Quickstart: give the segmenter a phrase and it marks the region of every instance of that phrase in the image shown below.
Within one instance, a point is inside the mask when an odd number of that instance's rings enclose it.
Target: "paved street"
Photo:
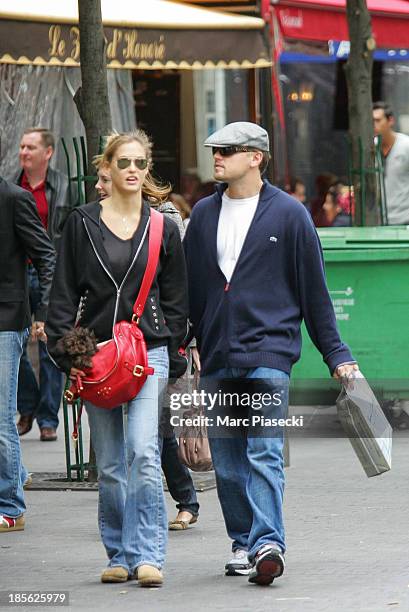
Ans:
[[[240,610],[290,612],[376,612],[409,609],[409,577],[407,535],[409,520],[408,463],[408,435],[399,432],[394,438],[393,471],[371,480],[366,477],[347,439],[299,439],[291,441],[291,467],[286,470],[287,480],[285,511],[288,547],[286,575],[271,587],[259,587],[247,584],[246,578],[223,577],[223,565],[230,553],[214,489],[200,494],[201,514],[198,525],[187,532],[171,533],[163,589],[143,590],[134,582],[118,585],[101,585],[99,577],[105,563],[104,552],[97,533],[96,514],[97,493],[93,491],[27,491],[26,532],[0,535],[0,590],[24,590],[69,591],[71,610],[138,610],[155,612],[174,610]],[[37,429],[22,440],[25,463],[32,471],[64,471],[62,431],[58,443],[39,443]],[[174,507],[169,500],[170,515],[174,515]]]

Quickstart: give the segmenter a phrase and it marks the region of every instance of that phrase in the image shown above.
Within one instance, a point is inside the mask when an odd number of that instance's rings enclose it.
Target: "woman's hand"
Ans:
[[[70,379],[76,380],[75,379],[77,376],[84,377],[86,376],[85,372],[83,372],[83,371],[73,367],[70,371]]]
[[[34,321],[32,324],[30,332],[30,336],[32,340],[39,340],[44,342],[45,344],[47,341],[47,337],[44,330],[45,323],[41,321]]]
[[[191,352],[192,350],[192,357],[194,366],[196,370],[196,371],[200,372],[201,370],[200,355],[198,350],[196,347],[192,347]]]

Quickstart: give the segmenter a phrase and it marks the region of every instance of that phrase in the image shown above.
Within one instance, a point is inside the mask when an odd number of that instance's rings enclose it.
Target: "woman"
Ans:
[[[323,209],[328,226],[333,227],[351,226],[351,216],[345,213],[339,200],[340,194],[335,185],[330,187],[326,195],[325,200],[323,205]]]
[[[191,207],[187,202],[182,195],[175,193],[170,193],[170,201],[175,207],[178,211],[183,221],[184,230],[187,227],[189,220],[191,212]]]
[[[186,360],[177,353],[186,331],[187,303],[185,262],[177,226],[165,217],[163,238],[158,267],[140,323],[148,348],[149,365],[155,368],[155,376],[149,376],[139,395],[127,404],[126,428],[124,428],[123,406],[108,411],[86,403],[92,442],[95,450],[99,480],[99,524],[101,537],[110,562],[101,577],[102,582],[123,582],[134,575],[142,586],[159,586],[163,580],[161,570],[164,561],[167,536],[167,521],[161,476],[158,440],[159,405],[158,384],[170,375],[177,378],[185,372]],[[168,197],[169,188],[157,186],[151,175],[152,145],[143,131],[114,136],[104,151],[101,167],[110,174],[112,195],[98,202],[89,203],[74,210],[67,221],[57,262],[50,302],[47,326],[49,352],[60,366],[72,376],[85,374],[71,366],[70,359],[62,350],[58,340],[74,326],[79,305],[79,324],[93,331],[100,343],[111,338],[113,322],[131,319],[133,307],[147,262],[148,242],[149,200],[160,202]]]
[[[101,161],[94,160],[94,165],[96,166],[97,170],[98,181],[95,185],[95,189],[97,192],[100,200],[110,197],[112,192],[111,185],[112,182],[109,173],[105,169],[101,167],[102,155],[100,156]]]
[[[162,415],[161,463],[171,497],[177,502],[177,514],[174,520],[169,521],[169,529],[173,531],[184,531],[196,523],[199,515],[199,506],[193,481],[188,469],[180,462],[178,454],[178,445],[173,428],[169,427],[169,411],[165,408]],[[103,155],[94,156],[93,163],[97,170],[98,178],[95,188],[101,200],[112,195],[112,183],[110,175],[102,165]],[[157,210],[177,223],[180,236],[183,241],[185,228],[181,216],[174,204],[171,193],[170,201],[159,204],[151,203]],[[111,134],[107,137],[106,146],[108,146],[115,134]]]

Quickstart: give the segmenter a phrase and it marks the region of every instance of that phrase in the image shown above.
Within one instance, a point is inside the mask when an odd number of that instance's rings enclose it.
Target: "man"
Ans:
[[[49,162],[53,154],[55,146],[53,134],[44,128],[29,128],[24,132],[20,145],[19,157],[21,169],[14,181],[33,195],[40,218],[56,249],[60,238],[63,224],[70,209],[68,180],[63,174],[49,167]],[[18,410],[21,416],[17,426],[20,436],[28,433],[32,427],[33,419],[36,418],[40,429],[40,440],[45,441],[55,441],[57,437],[58,417],[64,377],[48,356],[45,343],[39,341],[40,372],[38,384],[25,347],[21,361],[18,391]],[[33,265],[29,264],[28,271],[31,309],[34,314],[40,299],[39,282],[37,273]]]
[[[283,404],[278,411],[272,404],[264,416],[273,417],[286,412],[289,376],[292,366],[299,358],[301,347],[300,327],[303,317],[311,337],[335,377],[350,377],[357,367],[348,348],[339,338],[333,309],[326,285],[320,243],[308,211],[298,202],[260,177],[269,162],[269,141],[267,132],[256,124],[237,121],[222,128],[205,141],[205,146],[212,147],[214,162],[214,178],[221,183],[214,194],[198,202],[194,208],[185,239],[188,274],[191,321],[197,340],[196,364],[203,378],[236,379],[241,386],[243,379],[258,379],[281,397]],[[249,582],[267,585],[283,573],[285,545],[282,510],[284,480],[283,465],[283,435],[280,431],[273,436],[209,437],[219,496],[228,534],[232,540],[233,557],[225,566],[226,575],[249,575]]]
[[[15,531],[24,529],[24,506],[23,486],[27,478],[27,472],[22,465],[19,438],[15,421],[17,394],[17,381],[20,358],[31,321],[27,280],[27,258],[29,257],[39,276],[40,296],[32,329],[33,336],[45,342],[44,326],[48,296],[51,286],[55,257],[54,249],[42,225],[32,196],[21,188],[0,178],[0,261],[4,263],[0,268],[0,459],[0,532]]]
[[[390,106],[384,102],[376,102],[373,106],[373,112],[374,130],[376,137],[381,137],[381,148],[384,160],[387,221],[388,225],[409,225],[409,136],[394,131],[395,121],[394,115]]]

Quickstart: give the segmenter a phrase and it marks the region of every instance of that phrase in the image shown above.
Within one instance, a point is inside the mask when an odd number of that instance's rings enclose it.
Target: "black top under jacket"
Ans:
[[[59,339],[75,325],[78,309],[80,313],[79,325],[94,331],[99,342],[111,339],[114,323],[123,320],[131,320],[134,305],[147,263],[149,229],[148,225],[150,208],[148,203],[143,203],[141,221],[136,231],[134,245],[140,250],[120,285],[115,281],[101,231],[101,206],[97,201],[76,208],[69,216],[63,231],[52,289],[46,329],[49,353],[62,369],[69,373],[71,366],[70,357],[60,352],[56,345]],[[178,354],[178,350],[186,333],[188,304],[185,259],[177,226],[170,218],[164,217],[164,231],[158,267],[140,322],[140,326],[149,349],[168,344],[170,363],[170,377],[180,377],[186,369],[186,359]]]

